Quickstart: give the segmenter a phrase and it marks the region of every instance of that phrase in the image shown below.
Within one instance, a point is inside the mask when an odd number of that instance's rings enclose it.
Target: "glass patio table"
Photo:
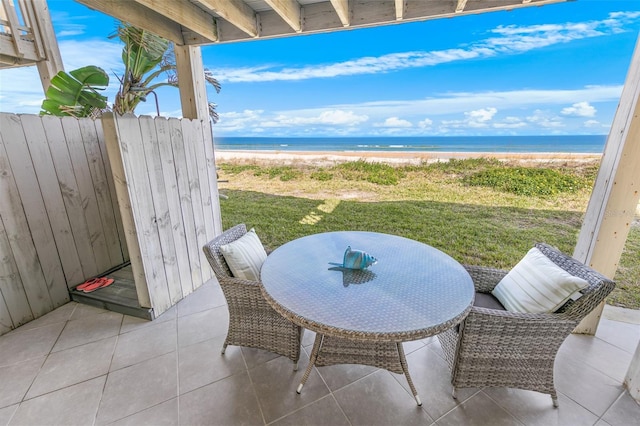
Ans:
[[[284,244],[275,250],[268,256],[261,269],[261,289],[266,299],[275,310],[293,322],[316,333],[309,364],[297,389],[299,394],[313,367],[338,364],[364,364],[386,369],[405,376],[417,403],[422,404],[409,374],[402,342],[420,339],[440,333],[460,323],[470,311],[474,297],[474,287],[471,277],[461,264],[443,252],[428,245],[402,237],[374,232],[342,231],[309,235]],[[346,247],[367,252],[377,259],[376,263],[363,270],[352,270],[332,265],[331,262],[341,264]]]

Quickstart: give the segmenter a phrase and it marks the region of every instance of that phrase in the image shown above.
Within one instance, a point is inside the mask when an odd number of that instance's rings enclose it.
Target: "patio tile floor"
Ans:
[[[410,371],[423,401],[423,407],[417,407],[403,376],[367,366],[341,365],[314,369],[300,396],[294,392],[306,367],[314,333],[306,331],[298,371],[293,371],[290,360],[267,352],[249,348],[229,347],[224,356],[219,353],[225,336],[228,319],[224,298],[217,283],[212,280],[155,320],[151,322],[71,302],[44,316],[0,337],[0,425],[308,425],[571,425],[626,426],[640,419],[640,406],[629,395],[621,384],[640,337],[640,312],[607,307],[596,337],[571,335],[562,346],[556,362],[556,378],[560,407],[554,410],[549,396],[534,392],[503,388],[461,389],[457,401],[450,397],[449,372],[437,339],[431,338],[405,344]]]

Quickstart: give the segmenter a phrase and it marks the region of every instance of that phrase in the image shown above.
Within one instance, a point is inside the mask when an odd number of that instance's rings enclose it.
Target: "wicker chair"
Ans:
[[[250,281],[233,277],[231,272],[220,250],[220,246],[235,241],[247,232],[245,224],[239,224],[227,230],[204,246],[203,250],[219,282],[227,302],[229,313],[229,330],[222,349],[223,355],[228,345],[234,345],[258,348],[279,354],[291,359],[294,363],[294,370],[297,370],[303,329],[289,321],[276,312],[266,301],[261,292],[258,282]]]
[[[576,301],[569,301],[554,313],[532,314],[511,312],[474,306],[468,316],[459,326],[437,335],[452,373],[453,397],[456,398],[456,388],[477,387],[509,387],[537,391],[551,395],[554,407],[558,406],[557,394],[554,384],[554,361],[560,346],[583,318],[605,299],[615,286],[614,282],[569,256],[546,244],[539,243],[535,246],[555,263],[573,275],[588,280],[589,286],[582,291],[583,295]],[[508,271],[474,266],[465,266],[473,279],[477,293],[490,293]]]

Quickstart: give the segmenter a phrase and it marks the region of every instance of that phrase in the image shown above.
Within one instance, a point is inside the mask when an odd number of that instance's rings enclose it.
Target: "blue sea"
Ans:
[[[603,153],[607,135],[536,136],[483,136],[411,137],[333,137],[311,138],[277,138],[243,137],[218,137],[214,136],[215,148],[219,150],[246,150],[269,151],[312,151],[327,152],[331,151],[348,152],[368,151],[399,152],[506,152],[518,153],[539,152],[576,153]]]

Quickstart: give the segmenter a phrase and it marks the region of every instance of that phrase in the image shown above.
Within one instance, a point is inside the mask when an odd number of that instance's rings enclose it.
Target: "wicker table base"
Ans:
[[[327,336],[317,332],[310,357],[309,364],[296,391],[300,393],[314,366],[326,366],[338,364],[359,364],[382,368],[397,374],[404,374],[418,406],[423,405],[409,373],[403,347],[401,342],[363,342]]]

